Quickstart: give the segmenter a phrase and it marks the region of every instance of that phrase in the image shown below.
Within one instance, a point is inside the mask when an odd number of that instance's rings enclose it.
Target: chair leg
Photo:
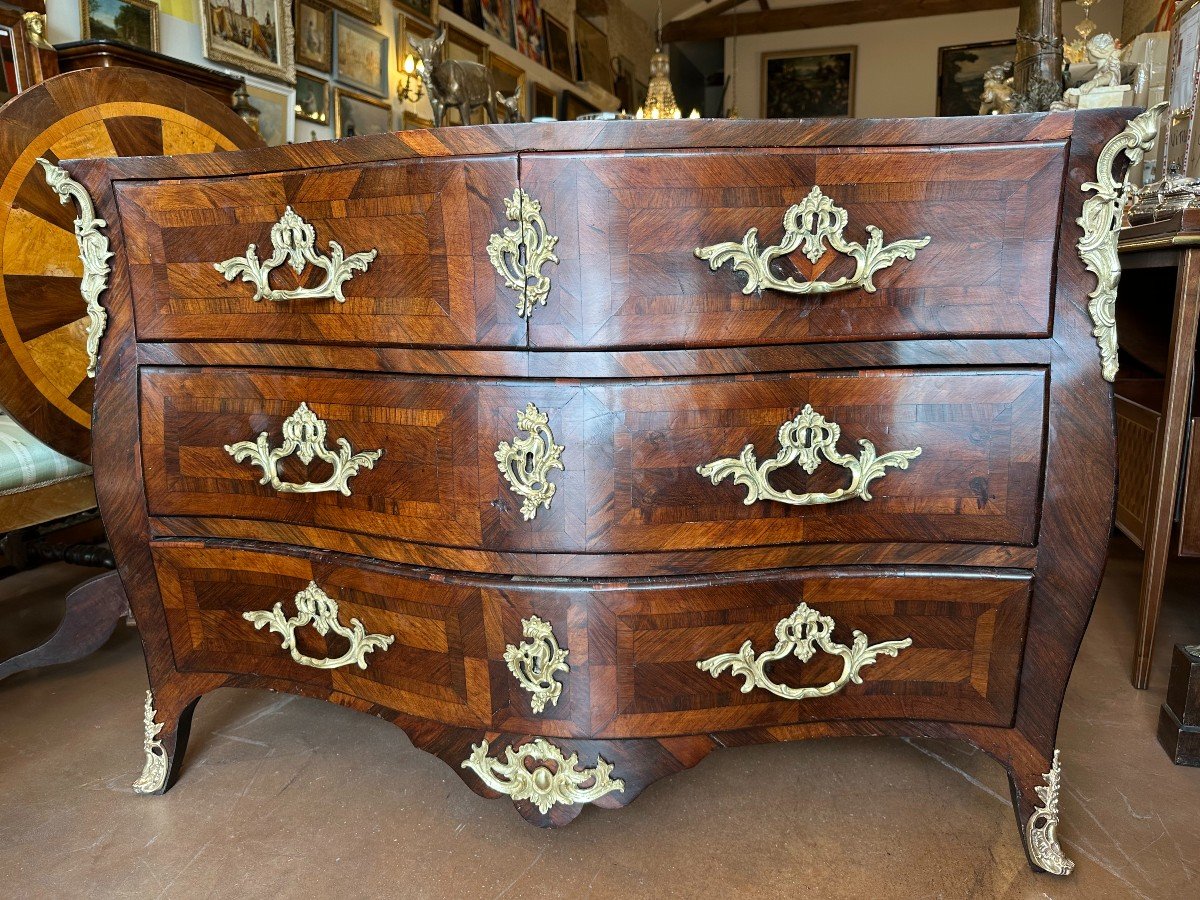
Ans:
[[[129,611],[127,598],[117,572],[110,572],[77,586],[67,594],[65,614],[57,630],[47,641],[38,647],[0,663],[0,680],[21,671],[73,661],[88,655],[100,648],[112,634],[117,624]]]

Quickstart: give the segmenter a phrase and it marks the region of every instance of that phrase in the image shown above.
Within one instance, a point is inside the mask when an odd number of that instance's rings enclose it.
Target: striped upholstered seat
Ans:
[[[35,439],[8,415],[0,410],[0,534],[81,512],[95,506],[90,467],[61,455]]]

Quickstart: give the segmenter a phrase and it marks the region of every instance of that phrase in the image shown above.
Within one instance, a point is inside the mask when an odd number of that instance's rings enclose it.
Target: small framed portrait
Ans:
[[[438,6],[437,0],[392,0],[395,7],[407,16],[425,21],[432,24],[435,20]]]
[[[1016,42],[1011,40],[944,47],[939,49],[937,116],[972,116],[978,114],[984,85],[984,76],[988,69],[1014,61],[1016,53]]]
[[[543,85],[535,83],[530,96],[530,119],[558,119],[558,93]]]
[[[324,72],[330,72],[332,68],[333,22],[333,12],[329,7],[314,0],[296,0],[295,57],[297,63]]]
[[[271,146],[279,146],[290,142],[294,135],[294,104],[291,91],[283,89],[255,84],[247,81],[247,91],[251,103],[259,113],[258,130],[265,142]]]
[[[853,117],[854,113],[856,64],[857,47],[839,47],[766,53],[762,54],[761,97],[761,118]]]
[[[390,103],[338,87],[335,91],[335,133],[338,138],[360,135],[386,133],[392,131],[392,111]]]
[[[388,66],[389,40],[387,36],[362,22],[339,12],[335,17],[335,42],[334,46],[335,76],[337,81],[381,97],[386,96],[388,85]]]
[[[292,0],[242,0],[238,12],[228,0],[200,0],[202,45],[204,57],[216,63],[233,65],[255,74],[284,81],[290,84],[295,82],[295,68],[293,55]]]
[[[514,16],[516,47],[523,54],[542,65],[546,65],[547,61],[542,23],[542,15],[539,0],[515,0]]]
[[[482,17],[484,30],[509,46],[516,46],[514,29],[513,10],[513,0],[481,0]]]
[[[574,81],[574,71],[573,50],[568,30],[566,25],[548,13],[542,12],[546,57],[545,64],[556,74],[569,81]]]
[[[600,111],[597,107],[586,101],[571,91],[563,91],[563,105],[562,120],[573,121],[582,115],[594,114]]]
[[[81,0],[81,17],[82,37],[86,40],[112,40],[156,52],[160,49],[158,4],[152,0]]]
[[[295,115],[300,119],[321,124],[329,124],[330,85],[327,81],[309,76],[303,73],[297,73],[295,105]]]
[[[328,0],[335,8],[357,18],[372,24],[380,24],[382,20],[381,9],[381,0]]]

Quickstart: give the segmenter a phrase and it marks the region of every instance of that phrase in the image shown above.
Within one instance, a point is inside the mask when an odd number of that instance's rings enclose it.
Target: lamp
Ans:
[[[670,79],[669,66],[669,56],[662,45],[662,15],[660,2],[657,14],[656,49],[650,60],[651,77],[647,90],[645,102],[637,111],[635,118],[642,119],[679,119],[682,115],[676,103]]]
[[[401,102],[415,102],[423,96],[423,78],[425,71],[423,62],[415,58],[412,53],[408,53],[405,57],[399,79],[397,93]]]
[[[1069,63],[1079,63],[1087,61],[1086,44],[1098,27],[1091,17],[1091,8],[1101,0],[1075,0],[1077,6],[1083,9],[1084,17],[1075,27],[1075,31],[1079,36],[1076,40],[1069,43],[1064,50],[1064,54]]]
[[[233,110],[243,121],[257,133],[261,133],[259,129],[259,122],[260,114],[257,108],[251,103],[248,93],[245,79],[241,79],[240,83],[233,96]]]

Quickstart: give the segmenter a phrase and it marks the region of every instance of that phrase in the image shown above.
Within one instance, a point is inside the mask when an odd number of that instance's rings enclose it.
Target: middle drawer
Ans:
[[[255,520],[261,539],[295,544],[297,524],[438,546],[494,550],[610,554],[838,542],[966,542],[1031,546],[1035,542],[1046,388],[1043,370],[882,370],[640,382],[546,382],[264,370],[146,367],[141,372],[142,435],[150,515]]]

